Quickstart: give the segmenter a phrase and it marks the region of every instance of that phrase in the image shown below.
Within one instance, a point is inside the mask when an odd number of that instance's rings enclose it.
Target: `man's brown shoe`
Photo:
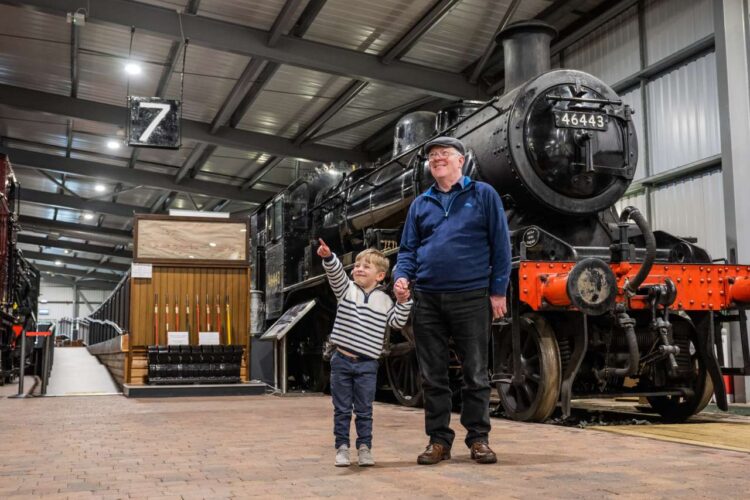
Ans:
[[[474,442],[471,446],[471,458],[478,463],[485,464],[496,463],[497,459],[496,455],[488,445],[487,443],[481,442]]]
[[[418,455],[417,463],[423,465],[431,465],[436,464],[443,460],[447,460],[451,458],[450,452],[450,448],[438,443],[430,443],[422,454]]]

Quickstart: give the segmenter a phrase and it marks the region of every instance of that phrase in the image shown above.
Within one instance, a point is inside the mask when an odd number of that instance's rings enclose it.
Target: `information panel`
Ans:
[[[284,313],[260,338],[260,340],[279,340],[284,337],[293,326],[308,312],[312,309],[316,302],[314,299],[313,300],[295,305]]]

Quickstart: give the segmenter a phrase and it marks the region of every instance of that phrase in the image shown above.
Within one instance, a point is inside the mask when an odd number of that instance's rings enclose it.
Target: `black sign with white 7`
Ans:
[[[142,97],[128,96],[128,145],[136,147],[147,147],[173,149],[177,149],[181,146],[180,123],[180,108],[181,104],[179,100],[162,99],[157,97]]]

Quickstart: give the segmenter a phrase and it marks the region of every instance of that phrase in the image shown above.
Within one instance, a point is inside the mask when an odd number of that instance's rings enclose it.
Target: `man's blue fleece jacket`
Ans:
[[[490,185],[462,177],[463,187],[445,209],[435,193],[435,185],[414,199],[410,207],[401,240],[397,264],[393,276],[394,281],[402,276],[415,284],[415,289],[427,292],[454,292],[488,288],[491,295],[506,296],[511,268],[511,252],[507,221],[499,195]]]

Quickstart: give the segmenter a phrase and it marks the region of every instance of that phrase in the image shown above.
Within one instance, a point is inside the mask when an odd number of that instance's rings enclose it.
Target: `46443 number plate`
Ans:
[[[560,128],[574,128],[598,130],[602,131],[607,130],[608,124],[608,116],[603,113],[582,112],[560,111],[554,111],[555,125]]]

